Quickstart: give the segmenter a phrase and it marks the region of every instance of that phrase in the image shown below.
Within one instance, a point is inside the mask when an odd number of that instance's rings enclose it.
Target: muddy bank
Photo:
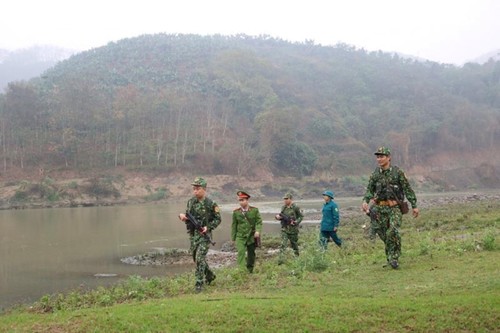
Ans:
[[[178,265],[189,265],[193,264],[193,259],[187,250],[179,249],[167,249],[161,248],[156,250],[156,251],[129,257],[123,258],[120,261],[126,264],[147,266]],[[236,262],[236,252],[232,251],[219,251],[210,249],[207,255],[207,260],[211,268],[217,268],[229,266]]]
[[[122,258],[121,262],[132,265],[154,266],[169,265],[193,265],[193,260],[192,256],[186,249],[173,249],[159,248],[154,251],[130,257]],[[210,249],[207,254],[207,260],[211,268],[218,268],[231,266],[236,264],[236,248],[232,242],[227,242],[222,245],[221,250],[214,250]],[[271,256],[279,251],[276,249],[267,249],[261,248],[264,257]]]

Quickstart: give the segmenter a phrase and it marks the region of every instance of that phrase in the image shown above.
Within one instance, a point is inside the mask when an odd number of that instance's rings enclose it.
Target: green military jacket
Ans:
[[[258,208],[250,206],[248,211],[244,213],[241,207],[238,208],[233,211],[232,220],[231,234],[231,238],[233,241],[237,240],[243,240],[247,245],[254,243],[254,234],[256,230],[259,234],[262,230],[262,219]]]
[[[290,207],[283,205],[281,209],[281,213],[286,215],[295,220],[295,225],[287,225],[286,227],[282,227],[282,231],[284,231],[288,233],[297,233],[298,231],[299,225],[302,221],[303,219],[303,215],[299,207],[294,203],[292,203]]]
[[[396,200],[403,201],[405,196],[408,200],[413,208],[417,208],[417,198],[404,172],[396,166],[391,166],[385,170],[379,167],[375,169],[370,178],[363,200],[368,203],[372,199],[379,201],[382,200]]]
[[[211,231],[215,229],[221,222],[221,217],[220,210],[217,204],[206,196],[204,200],[200,201],[195,197],[188,200],[186,211],[192,214],[201,225],[202,226],[206,226],[208,229],[208,234],[211,235]],[[204,239],[201,234],[192,230],[187,229],[191,236],[191,241],[196,242]]]

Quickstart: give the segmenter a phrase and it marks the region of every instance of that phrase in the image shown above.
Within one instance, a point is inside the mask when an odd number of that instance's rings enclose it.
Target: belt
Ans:
[[[379,206],[386,206],[393,207],[398,205],[397,201],[393,200],[382,200],[375,203]]]

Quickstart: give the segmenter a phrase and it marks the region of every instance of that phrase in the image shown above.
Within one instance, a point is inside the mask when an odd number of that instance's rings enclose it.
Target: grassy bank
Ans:
[[[271,332],[498,332],[500,325],[500,256],[498,243],[500,215],[500,202],[483,201],[475,203],[434,207],[424,211],[419,219],[406,217],[402,228],[403,254],[399,271],[381,267],[385,261],[383,245],[378,239],[374,244],[368,239],[360,226],[368,222],[365,216],[355,217],[344,221],[340,233],[347,245],[341,250],[331,246],[325,254],[317,249],[317,230],[302,230],[302,254],[297,260],[291,256],[286,265],[277,266],[275,257],[265,258],[264,252],[259,253],[258,265],[254,274],[250,275],[231,268],[217,270],[217,280],[201,294],[193,294],[193,274],[186,274],[173,278],[160,278],[145,280],[134,277],[112,288],[102,288],[89,292],[76,291],[70,294],[47,296],[34,305],[15,309],[0,316],[0,332]],[[269,237],[264,239],[264,246],[274,247],[279,239]]]

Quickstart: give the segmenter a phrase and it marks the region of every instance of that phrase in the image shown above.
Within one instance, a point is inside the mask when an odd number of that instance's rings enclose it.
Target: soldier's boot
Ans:
[[[196,283],[195,287],[195,291],[196,293],[200,293],[203,289],[202,283]]]
[[[398,261],[394,259],[394,260],[391,261],[390,264],[393,269],[397,269],[399,266]]]
[[[208,274],[207,272],[206,281],[209,286],[216,278],[216,275],[211,271],[210,270]]]

